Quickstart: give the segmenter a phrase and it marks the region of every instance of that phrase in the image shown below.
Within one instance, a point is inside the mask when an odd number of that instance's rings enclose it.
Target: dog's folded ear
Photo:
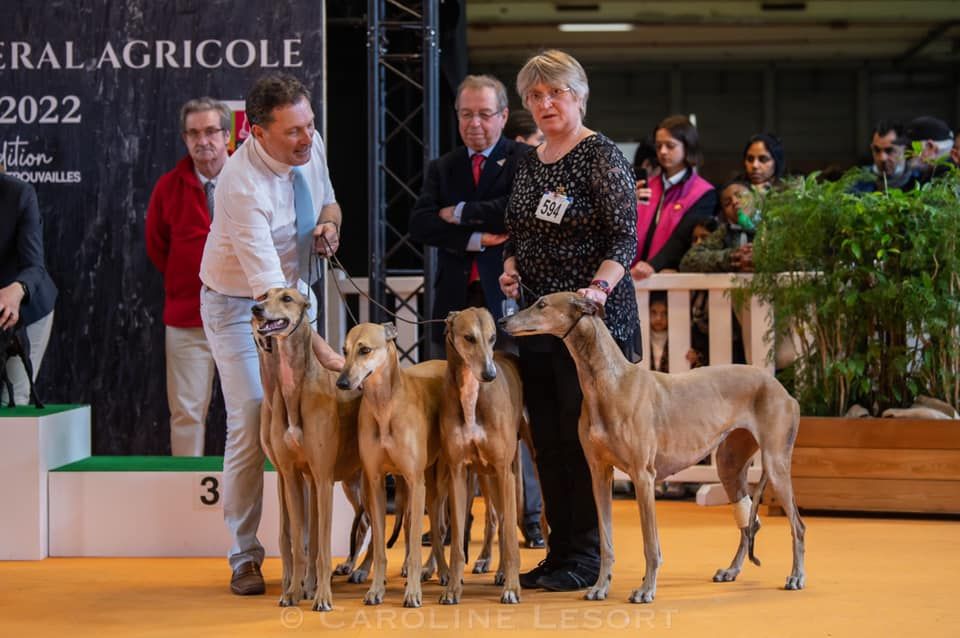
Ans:
[[[394,323],[386,322],[381,324],[384,329],[384,336],[387,341],[395,340],[398,336],[398,331]]]
[[[575,294],[572,299],[573,304],[582,314],[591,315],[595,315],[602,319],[605,318],[605,311],[603,305],[585,297],[579,294]]]
[[[445,319],[445,327],[444,334],[449,336],[452,326],[453,322],[455,318],[459,313],[459,311],[450,311]]]

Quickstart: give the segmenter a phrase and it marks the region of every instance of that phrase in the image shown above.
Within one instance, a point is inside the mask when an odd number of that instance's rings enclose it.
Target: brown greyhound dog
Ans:
[[[716,572],[714,581],[733,581],[739,573],[746,553],[758,565],[752,549],[759,522],[756,511],[764,486],[769,479],[790,522],[793,541],[793,568],[786,581],[786,590],[804,588],[804,526],[795,504],[790,473],[792,452],[799,425],[799,405],[774,377],[753,366],[722,365],[697,368],[688,372],[668,374],[653,372],[627,360],[602,321],[604,307],[574,292],[560,292],[541,297],[530,307],[502,321],[505,330],[512,335],[550,334],[562,338],[575,362],[584,399],[577,432],[591,471],[601,536],[601,564],[597,582],[586,594],[587,600],[605,600],[612,580],[613,555],[611,513],[613,466],[623,469],[634,482],[641,518],[646,568],[643,585],[631,593],[630,602],[647,604],[654,599],[661,556],[655,519],[654,480],[693,465],[717,447],[718,475],[732,503],[740,532],[740,543],[731,565]],[[751,500],[746,479],[749,462],[758,447],[762,453],[762,475]]]
[[[437,562],[441,583],[445,583],[448,571],[442,550],[440,509],[444,499],[438,488],[444,482],[437,475],[440,444],[439,417],[441,391],[446,370],[445,361],[427,361],[405,369],[401,368],[395,341],[398,334],[394,325],[362,323],[349,330],[344,347],[346,362],[337,382],[339,388],[347,390],[362,388],[358,427],[358,440],[364,476],[364,489],[372,528],[373,574],[371,585],[364,598],[365,605],[382,604],[386,586],[385,516],[385,474],[389,472],[403,477],[409,489],[406,517],[410,528],[407,532],[406,579],[403,606],[420,607],[422,603],[422,560],[420,545],[425,499],[430,518],[432,553]]]
[[[356,481],[360,467],[357,443],[357,421],[360,399],[359,393],[338,391],[335,386],[336,374],[323,368],[312,351],[313,331],[305,317],[310,302],[294,288],[276,288],[269,290],[265,299],[252,307],[254,333],[258,346],[264,397],[261,407],[261,443],[267,456],[276,469],[281,517],[280,546],[283,568],[281,606],[297,605],[302,598],[314,597],[314,611],[332,610],[331,577],[332,573],[331,536],[333,485],[336,480]],[[309,526],[304,514],[304,494],[308,492],[313,495],[309,503]],[[308,554],[304,556],[304,532],[309,529]],[[315,557],[315,571],[307,566]]]
[[[468,308],[462,311],[450,313],[446,320],[446,350],[447,362],[446,381],[441,402],[441,435],[443,455],[450,472],[451,549],[450,576],[440,600],[441,604],[456,604],[460,601],[465,560],[463,543],[467,504],[467,465],[471,463],[478,473],[491,475],[486,492],[499,516],[499,541],[503,582],[501,603],[518,603],[520,590],[517,521],[517,443],[523,417],[522,385],[516,363],[507,355],[493,350],[497,328],[490,312],[484,308]]]

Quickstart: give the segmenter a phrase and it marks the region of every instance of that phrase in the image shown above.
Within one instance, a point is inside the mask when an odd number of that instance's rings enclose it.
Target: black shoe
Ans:
[[[264,594],[265,590],[265,585],[260,566],[251,561],[240,564],[233,572],[230,587],[233,594],[240,595],[257,595]]]
[[[538,586],[549,591],[565,592],[585,589],[595,584],[598,577],[598,569],[585,566],[576,562],[569,562],[540,577],[537,581]]]
[[[531,589],[541,587],[538,583],[541,578],[549,574],[562,564],[549,556],[541,561],[536,567],[529,571],[519,575],[519,581],[522,588]]]
[[[533,549],[541,549],[545,547],[545,542],[539,524],[533,524],[524,528],[523,533],[525,547]]]

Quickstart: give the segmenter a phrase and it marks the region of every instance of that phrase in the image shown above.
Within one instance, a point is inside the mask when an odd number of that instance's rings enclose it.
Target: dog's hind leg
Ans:
[[[730,501],[734,507],[734,512],[740,534],[738,547],[729,567],[718,569],[712,578],[716,582],[727,582],[734,581],[741,571],[744,560],[752,543],[754,535],[759,528],[759,519],[750,520],[751,500],[747,478],[751,459],[758,447],[753,435],[745,429],[736,429],[730,433],[717,449],[716,458],[718,476]]]
[[[353,476],[341,482],[342,491],[354,510],[354,518],[351,529],[350,552],[346,560],[335,567],[333,575],[347,575],[351,573],[357,561],[368,526],[361,501],[360,488],[360,474],[356,472]]]
[[[614,555],[612,533],[612,491],[613,467],[595,460],[592,455],[587,455],[590,468],[593,490],[597,511],[600,536],[601,561],[597,581],[585,594],[585,600],[606,600],[612,579],[612,571],[614,560]],[[644,527],[645,545],[646,549],[646,527]]]
[[[445,586],[449,579],[450,570],[444,554],[444,541],[452,516],[445,518],[444,513],[447,506],[450,473],[442,459],[438,459],[434,466],[426,470],[425,484],[426,504],[431,530],[431,547],[429,563],[429,568],[425,568],[421,574],[421,581],[427,581],[436,572],[440,585]]]
[[[791,527],[793,554],[793,563],[791,572],[786,580],[785,589],[790,590],[804,589],[805,583],[804,558],[805,548],[805,526],[800,516],[794,497],[790,471],[790,456],[793,450],[789,447],[786,451],[780,450],[773,454],[769,454],[765,451],[763,455],[765,468],[771,485],[778,498]]]
[[[490,476],[481,473],[475,470],[475,475],[480,486],[481,493],[484,497],[485,511],[483,542],[472,570],[474,574],[488,573],[492,562],[492,547],[494,535],[498,526],[498,510],[495,496],[496,488],[495,483]]]

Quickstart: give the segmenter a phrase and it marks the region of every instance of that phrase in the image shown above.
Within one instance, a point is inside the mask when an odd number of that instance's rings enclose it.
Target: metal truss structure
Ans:
[[[438,155],[438,84],[439,80],[438,5],[437,1],[368,0],[367,29],[368,91],[368,218],[370,321],[382,322],[390,319],[376,304],[420,318],[428,316],[433,304],[432,282],[435,268],[435,249],[414,245],[406,231],[411,210],[418,196],[427,163]],[[420,291],[399,294],[389,287],[390,277],[420,275],[426,283]],[[430,349],[428,331],[420,330],[417,344],[401,353],[401,357],[416,361],[421,348]]]

